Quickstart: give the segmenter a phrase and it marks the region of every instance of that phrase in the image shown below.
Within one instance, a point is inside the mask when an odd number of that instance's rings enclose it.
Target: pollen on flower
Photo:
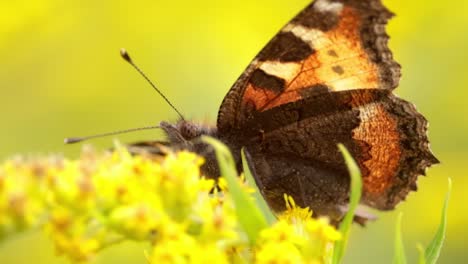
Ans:
[[[279,219],[284,219],[289,222],[302,221],[309,220],[312,216],[312,211],[308,208],[310,207],[303,208],[296,206],[294,199],[291,196],[284,194],[284,198],[286,206],[286,210],[279,215]]]

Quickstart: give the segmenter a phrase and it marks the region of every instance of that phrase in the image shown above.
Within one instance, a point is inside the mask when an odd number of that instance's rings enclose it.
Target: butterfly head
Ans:
[[[186,140],[191,140],[199,137],[203,134],[203,130],[201,126],[201,125],[195,123],[190,121],[182,120],[176,124],[176,128],[180,133],[182,137]]]
[[[216,132],[216,128],[197,123],[191,121],[183,120],[183,119],[174,124],[172,124],[164,121],[160,123],[160,126],[164,131],[168,138],[170,142],[174,144],[181,143],[186,143],[192,141],[198,140],[199,137],[203,135],[211,136],[215,136]]]

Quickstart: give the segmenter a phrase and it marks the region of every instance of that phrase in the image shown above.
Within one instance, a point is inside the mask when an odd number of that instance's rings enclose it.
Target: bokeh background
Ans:
[[[175,120],[178,116],[118,55],[119,48],[125,47],[137,62],[186,116],[198,120],[215,122],[218,108],[225,94],[253,57],[282,26],[311,0],[240,0],[232,1],[212,0],[186,1],[138,0],[130,1],[0,0],[0,159],[19,153],[64,153],[69,157],[76,157],[81,149],[79,145],[66,146],[62,144],[63,137],[90,134],[155,124],[162,120]],[[454,186],[449,209],[449,223],[446,243],[439,263],[466,263],[468,256],[467,238],[468,234],[468,139],[468,107],[466,101],[468,94],[468,2],[464,0],[453,0],[448,4],[433,0],[385,0],[385,4],[398,15],[389,23],[390,45],[396,58],[403,65],[403,78],[396,94],[415,103],[420,111],[429,119],[432,148],[442,163],[428,171],[428,176],[419,178],[419,192],[410,194],[408,201],[398,206],[397,211],[379,214],[381,219],[365,228],[354,227],[345,263],[390,263],[392,258],[395,220],[398,212],[403,212],[403,233],[408,254],[412,263],[416,262],[418,242],[427,246],[438,225],[448,177],[452,177]],[[66,259],[55,256],[52,245],[40,231],[31,231],[0,244],[0,263],[67,263]],[[146,263],[143,252],[145,244],[125,243],[105,251],[94,259],[91,263]],[[124,142],[156,138],[162,135],[157,131],[145,131],[117,137]],[[102,149],[112,145],[112,138],[93,140],[92,145]]]

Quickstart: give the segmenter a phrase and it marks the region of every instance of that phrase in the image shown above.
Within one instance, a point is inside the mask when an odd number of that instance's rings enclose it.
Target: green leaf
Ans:
[[[343,155],[344,158],[351,176],[351,189],[349,209],[342,222],[339,229],[342,235],[342,239],[336,242],[334,248],[332,259],[332,263],[336,264],[340,263],[344,253],[347,243],[349,236],[351,226],[353,222],[354,215],[357,207],[360,201],[362,190],[362,179],[360,170],[358,166],[346,148],[342,144],[338,144],[338,146]]]
[[[423,246],[420,244],[418,244],[417,247],[419,254],[418,264],[426,264],[425,254]]]
[[[402,213],[401,212],[398,216],[396,223],[395,238],[395,253],[393,263],[396,264],[407,264],[406,257],[403,242],[401,232]]]
[[[214,147],[218,161],[221,174],[226,180],[229,191],[233,199],[238,220],[240,224],[245,231],[251,243],[255,243],[260,231],[268,226],[266,219],[249,194],[242,190],[242,188],[239,182],[238,175],[233,157],[228,148],[222,143],[216,139],[204,136],[202,140]]]
[[[255,200],[257,206],[261,211],[264,217],[267,221],[268,225],[272,225],[277,220],[261,193],[252,174],[248,165],[248,162],[245,155],[245,152],[244,147],[241,152],[243,167],[244,174],[247,182],[249,186],[253,187],[255,190],[253,196]]]
[[[450,177],[448,180],[448,189],[442,212],[441,221],[437,231],[433,239],[429,245],[426,249],[425,254],[426,263],[431,264],[435,264],[439,257],[445,238],[447,219],[447,215],[449,199],[452,187],[452,183]]]

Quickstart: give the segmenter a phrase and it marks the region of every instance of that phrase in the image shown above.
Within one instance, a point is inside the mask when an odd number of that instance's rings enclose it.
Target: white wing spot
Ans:
[[[283,79],[287,81],[289,81],[295,77],[299,73],[301,66],[299,63],[284,63],[276,61],[266,61],[261,64],[260,69],[264,71],[266,73]]]
[[[317,29],[309,28],[299,25],[289,24],[281,31],[286,32],[290,32],[292,33],[306,43],[308,43],[311,48],[317,50],[332,45],[332,44],[323,31]]]
[[[331,2],[328,0],[316,0],[314,7],[318,12],[323,12],[321,13],[328,12],[332,12],[336,14],[337,13],[341,12],[343,5],[342,3]]]

